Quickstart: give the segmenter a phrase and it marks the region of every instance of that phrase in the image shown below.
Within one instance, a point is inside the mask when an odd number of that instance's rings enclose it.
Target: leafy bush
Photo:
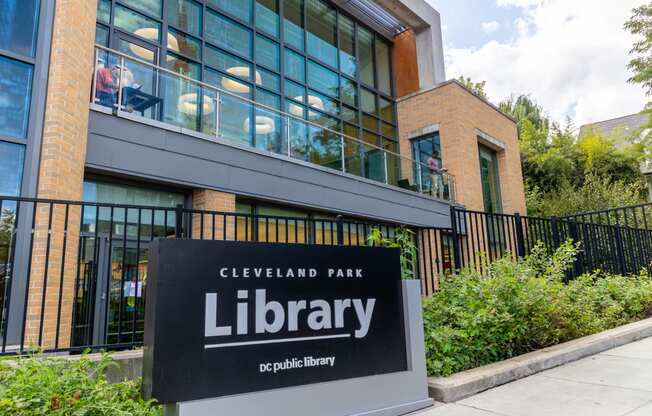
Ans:
[[[400,259],[402,280],[410,280],[416,278],[416,266],[415,262],[417,258],[417,249],[414,240],[415,232],[405,227],[400,227],[395,230],[392,238],[383,236],[381,230],[377,228],[373,228],[370,233],[367,240],[369,245],[390,248],[399,248],[400,252]]]
[[[576,249],[571,243],[566,243],[551,255],[541,246],[536,247],[530,257],[518,260],[505,258],[490,265],[485,273],[466,270],[457,275],[443,277],[438,291],[432,298],[424,300],[424,317],[428,373],[434,376],[444,376],[498,361],[652,316],[652,279],[645,273],[628,277],[596,273],[585,275],[566,284],[562,282],[566,271],[574,262]]]
[[[72,361],[60,358],[36,356],[0,361],[0,416],[33,416],[40,415],[83,416],[158,416],[162,414],[162,409],[152,401],[144,401],[140,395],[140,381],[127,381],[110,385],[104,375],[108,367],[116,364],[105,354],[100,361],[92,361],[86,357]]]

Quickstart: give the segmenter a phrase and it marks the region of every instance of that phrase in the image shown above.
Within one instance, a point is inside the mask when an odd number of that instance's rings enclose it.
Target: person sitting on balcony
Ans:
[[[100,66],[96,72],[96,96],[100,104],[107,107],[113,107],[116,102],[116,94],[118,86],[117,79],[118,78],[113,76],[119,74],[115,70],[115,66],[111,68],[104,66]]]
[[[430,188],[431,195],[439,198],[443,200],[443,196],[444,188],[443,179],[442,175],[444,171],[441,164],[441,160],[439,159],[439,155],[437,151],[433,151],[431,155],[427,160],[427,164],[430,172],[431,186],[431,190]]]

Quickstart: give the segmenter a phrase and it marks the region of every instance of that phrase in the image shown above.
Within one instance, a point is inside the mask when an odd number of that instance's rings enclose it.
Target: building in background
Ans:
[[[470,209],[512,213],[526,211],[515,123],[456,82],[445,82],[440,15],[424,0],[7,0],[0,11],[0,194],[36,198],[207,210],[316,219],[353,218],[425,227],[450,227],[450,204],[459,203]],[[70,321],[73,314],[110,317],[79,336],[65,326],[63,332],[73,334],[62,343],[83,345],[90,338],[107,341],[108,333],[121,326],[133,300],[124,302],[125,285],[144,273],[147,257],[138,243],[125,243],[140,221],[124,214],[121,223],[104,220],[106,213],[79,212],[80,230],[66,230],[67,246],[29,247],[29,231],[16,236],[13,275],[18,276],[11,286],[11,316],[20,323],[27,312],[26,339],[34,339],[29,317]],[[47,254],[41,251],[79,254],[78,268],[60,266],[63,309],[46,311],[25,294],[28,289],[38,290],[47,283],[48,269],[29,268],[30,259]],[[90,307],[80,299],[80,273],[88,273],[98,296],[111,301]],[[49,223],[56,233],[64,213],[34,212],[34,223]],[[150,233],[166,236],[169,220],[151,215]],[[296,229],[297,241],[318,241],[318,230]],[[254,224],[238,224],[227,232],[247,232],[260,237]],[[16,211],[15,203],[0,207],[6,219]],[[439,263],[446,255],[443,250],[432,254]],[[116,235],[124,244],[110,244]],[[8,333],[17,333],[10,321]]]

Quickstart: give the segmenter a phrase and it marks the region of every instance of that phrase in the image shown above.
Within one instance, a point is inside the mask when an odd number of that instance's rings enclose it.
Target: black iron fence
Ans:
[[[456,270],[466,267],[481,269],[494,260],[503,256],[522,257],[529,254],[534,246],[540,242],[551,252],[570,239],[579,244],[578,256],[573,269],[569,274],[570,278],[584,273],[600,270],[612,273],[625,274],[639,273],[642,269],[652,270],[652,204],[639,205],[586,213],[563,217],[544,218],[490,213],[466,210],[453,207],[451,211],[453,242],[453,263]]]
[[[123,349],[141,345],[144,327],[145,288],[147,280],[148,244],[157,238],[182,238],[212,240],[254,241],[270,243],[333,245],[366,245],[372,229],[379,230],[384,237],[392,238],[398,225],[336,218],[266,216],[190,209],[179,206],[160,207],[108,204],[23,198],[0,197],[0,354],[24,353],[35,347],[50,352],[78,352],[88,349]]]
[[[209,240],[255,241],[269,243],[333,245],[368,245],[371,232],[378,229],[384,238],[392,238],[400,225],[329,217],[290,217],[234,213],[189,209],[179,206],[160,207],[5,197],[0,197],[0,355],[24,353],[34,348],[49,352],[80,352],[87,349],[125,349],[142,345],[147,278],[148,246],[152,240],[164,238],[183,238]],[[421,278],[423,295],[430,295],[437,290],[440,275],[468,267],[481,269],[494,260],[506,256],[526,256],[539,241],[552,250],[568,239],[580,242],[581,251],[573,275],[597,269],[618,273],[634,273],[652,265],[652,205],[643,205],[563,218],[538,218],[515,215],[495,214],[451,208],[451,228],[412,228],[418,256],[414,261],[416,275]]]

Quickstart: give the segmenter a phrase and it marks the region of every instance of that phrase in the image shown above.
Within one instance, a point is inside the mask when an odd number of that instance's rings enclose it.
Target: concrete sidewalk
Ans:
[[[498,387],[457,402],[448,404],[440,404],[430,410],[416,414],[415,416],[621,416],[652,416],[652,337],[647,339],[623,346]]]

